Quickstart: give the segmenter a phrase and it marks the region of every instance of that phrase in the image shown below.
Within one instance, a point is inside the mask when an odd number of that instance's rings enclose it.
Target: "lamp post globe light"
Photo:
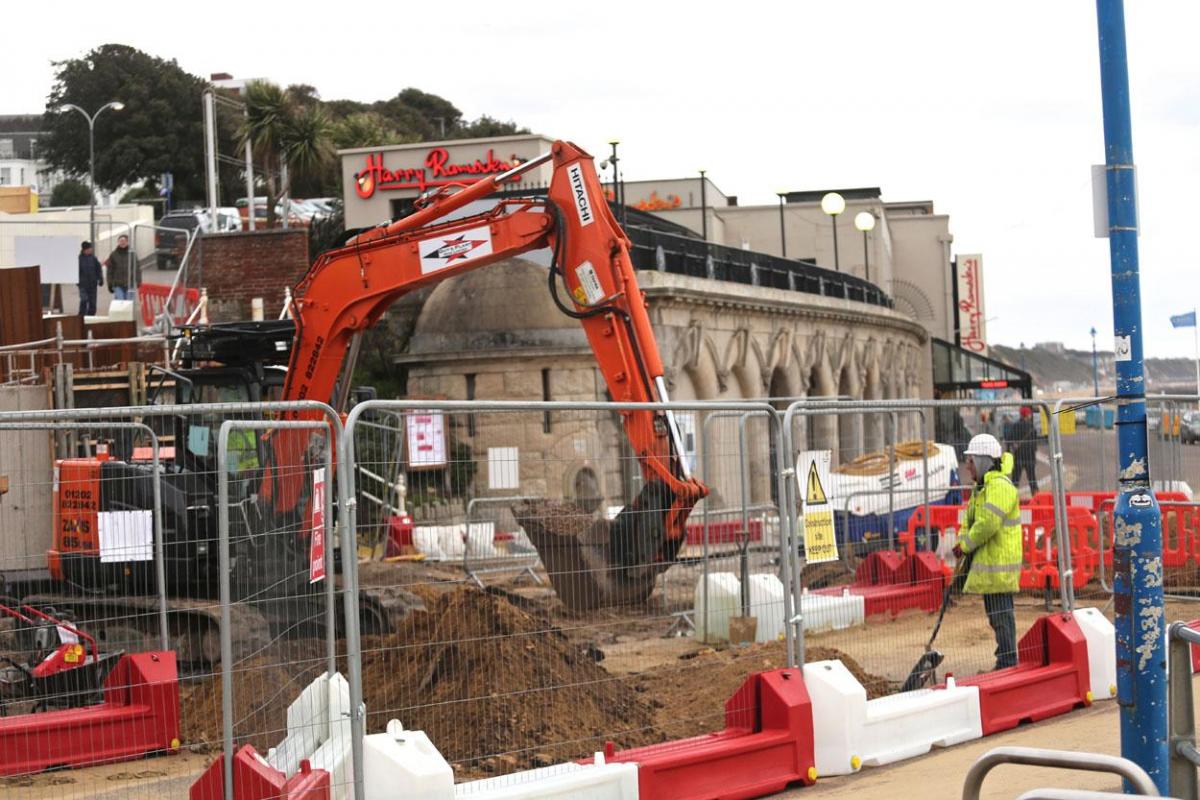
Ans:
[[[64,112],[68,110],[75,110],[84,116],[88,123],[89,129],[89,178],[90,200],[89,227],[89,241],[95,243],[95,183],[94,170],[95,166],[94,153],[94,130],[95,120],[106,110],[110,108],[118,112],[125,107],[121,101],[110,101],[98,109],[94,114],[90,114],[78,105],[68,103],[59,106],[57,110]]]
[[[833,239],[835,262],[835,271],[840,271],[840,262],[838,249],[837,230],[837,217],[845,211],[846,205],[845,200],[838,192],[829,192],[822,197],[821,202],[821,207],[822,211],[831,217],[833,225]]]
[[[854,219],[854,224],[857,229],[862,232],[863,237],[864,257],[864,279],[870,282],[869,265],[868,233],[874,229],[876,222],[874,214],[869,211],[862,211],[857,214]]]

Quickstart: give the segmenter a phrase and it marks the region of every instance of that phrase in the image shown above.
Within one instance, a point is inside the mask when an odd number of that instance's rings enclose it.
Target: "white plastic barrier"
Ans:
[[[1090,689],[1094,701],[1115,698],[1116,691],[1115,630],[1113,624],[1096,608],[1081,608],[1074,611],[1074,617],[1086,639],[1089,665]]]
[[[323,769],[330,774],[333,800],[345,799],[352,775],[350,759],[351,739],[349,708],[349,684],[341,674],[330,675],[326,673],[313,681],[288,708],[287,717],[288,733],[278,746],[267,751],[266,762],[290,778],[299,770],[301,760],[308,759],[313,769]]]
[[[865,599],[845,591],[841,596],[810,593],[806,591],[801,598],[801,611],[805,631],[812,633],[828,630],[838,630],[865,623]],[[776,641],[784,632],[784,588],[778,577],[772,574],[756,574],[750,576],[750,615],[757,618],[756,642]],[[718,572],[707,575],[709,585],[708,600],[711,608],[707,622],[709,640],[729,640],[729,618],[741,615],[741,584],[737,576],[730,572]],[[694,595],[695,623],[700,630],[704,630],[704,576],[697,583]]]
[[[808,663],[804,667],[804,679],[812,704],[816,769],[821,776],[850,774],[865,766],[878,766],[924,754],[934,746],[947,746],[982,737],[978,688],[956,686],[951,677],[946,688],[914,691],[868,701],[863,687],[839,660]]]
[[[841,596],[810,593],[806,591],[801,595],[801,612],[805,631],[811,633],[829,630],[837,630],[865,624],[865,601],[863,597],[844,591]]]
[[[699,630],[705,631],[705,616],[707,613],[707,631],[709,640],[729,640],[729,617],[740,616],[740,581],[733,572],[720,572],[708,574],[708,607],[705,608],[704,575],[698,580],[694,594],[695,624]]]
[[[455,800],[637,800],[639,796],[637,765],[632,763],[605,764],[603,753],[595,753],[595,764],[587,765],[568,763],[457,785],[454,789]]]
[[[369,735],[364,738],[363,759],[365,796],[367,800],[453,800],[455,793],[453,771],[423,731],[406,731],[398,720],[390,720],[386,733]]]

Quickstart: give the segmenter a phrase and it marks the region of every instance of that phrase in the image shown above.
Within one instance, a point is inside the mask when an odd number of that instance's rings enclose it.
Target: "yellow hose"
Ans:
[[[893,448],[885,448],[884,451],[864,454],[840,466],[833,471],[840,474],[866,476],[884,474],[889,471],[889,451]],[[932,442],[909,441],[894,446],[896,461],[919,460],[927,455],[930,459],[936,457],[939,452],[936,445]]]

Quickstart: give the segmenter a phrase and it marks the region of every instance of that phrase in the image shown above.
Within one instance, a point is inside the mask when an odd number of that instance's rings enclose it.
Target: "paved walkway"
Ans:
[[[819,780],[815,786],[783,792],[776,797],[809,800],[816,798],[853,798],[857,800],[879,800],[908,797],[936,800],[961,797],[963,778],[973,762],[989,750],[1001,746],[1020,746],[1120,754],[1118,705],[1113,701],[1105,701],[1063,716],[946,749],[935,749],[928,755],[884,767],[864,769],[855,775]],[[1120,780],[1104,774],[1075,772],[1020,766],[1002,766],[995,769],[984,782],[982,800],[1012,800],[1028,790],[1049,787],[1085,789],[1120,792]]]

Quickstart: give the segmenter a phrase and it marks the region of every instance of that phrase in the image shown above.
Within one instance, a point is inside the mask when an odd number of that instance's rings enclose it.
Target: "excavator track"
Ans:
[[[119,650],[138,652],[161,649],[158,599],[153,596],[123,596],[56,594],[31,594],[22,601],[41,609],[52,608],[58,613],[69,615],[74,624],[94,637],[102,651]],[[175,651],[179,665],[192,669],[203,669],[220,662],[220,605],[210,600],[171,598],[167,609],[169,648]],[[270,643],[270,627],[266,618],[252,606],[235,602],[230,607],[233,654],[235,661],[251,657]]]

